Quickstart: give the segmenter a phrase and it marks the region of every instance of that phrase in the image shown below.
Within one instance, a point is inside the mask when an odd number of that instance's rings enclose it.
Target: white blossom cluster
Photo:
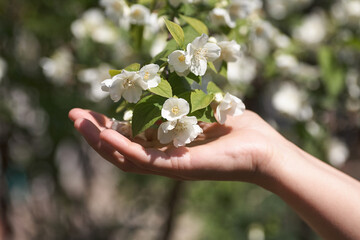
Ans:
[[[177,147],[183,146],[193,141],[197,136],[203,132],[199,125],[197,123],[197,118],[194,116],[187,116],[190,110],[189,103],[185,99],[179,98],[169,98],[164,102],[161,112],[161,116],[168,121],[161,123],[158,129],[158,140],[163,144],[167,144],[173,142],[174,146]]]
[[[232,0],[226,8],[218,7],[214,8],[209,14],[211,22],[216,26],[226,26],[232,28],[236,27],[236,19],[244,19],[249,17],[259,12],[262,8],[262,0]]]
[[[42,67],[44,75],[52,82],[57,85],[63,85],[71,81],[72,68],[73,60],[73,56],[71,52],[68,48],[64,47],[60,47],[60,48],[56,50],[54,54],[50,57],[45,57],[40,60],[40,66]]]
[[[90,38],[94,41],[104,44],[111,44],[115,43],[118,38],[116,30],[107,22],[101,10],[94,8],[88,10],[84,12],[81,18],[74,21],[71,25],[71,30],[76,39],[81,39]]]
[[[168,56],[168,61],[171,72],[175,71],[179,76],[186,76],[190,71],[197,76],[204,76],[206,72],[208,62],[220,61],[224,60],[228,62],[232,62],[237,60],[240,55],[240,45],[235,42],[234,40],[230,41],[222,41],[217,43],[215,38],[212,38],[209,42],[209,37],[205,34],[203,34],[199,37],[195,38],[192,42],[187,45],[186,51],[176,50]]]
[[[179,76],[183,76],[187,75],[190,71],[197,76],[203,76],[207,69],[207,62],[209,61],[211,62],[215,60],[220,57],[221,53],[220,47],[213,43],[208,42],[209,37],[205,34],[203,34],[199,37],[195,38],[192,42],[187,45],[187,51],[177,50],[171,53],[168,57],[168,62],[170,66],[170,70],[176,72]]]
[[[121,27],[128,29],[130,24],[137,25],[145,25],[149,27],[151,32],[157,32],[159,28],[163,24],[158,18],[158,14],[154,12],[153,13],[145,6],[141,4],[134,4],[130,6],[123,0],[100,0],[100,5],[105,8],[105,13],[111,18],[118,22]]]
[[[161,112],[162,117],[167,120],[160,125],[158,129],[158,140],[163,144],[173,143],[175,147],[185,146],[195,140],[197,136],[203,132],[202,128],[197,123],[197,118],[194,116],[187,116],[190,111],[190,105],[185,99],[173,97],[166,100],[163,105]],[[221,93],[218,93],[215,99],[218,105],[216,109],[216,116],[219,123],[224,124],[228,116],[239,116],[245,111],[245,104],[238,98],[228,93],[226,93],[223,97]]]
[[[132,71],[122,70],[121,73],[114,76],[110,79],[105,79],[101,84],[102,91],[109,92],[112,100],[116,102],[123,98],[127,101],[131,103],[135,103],[139,101],[141,97],[143,91],[158,86],[161,80],[159,75],[157,74],[159,70],[159,66],[155,64],[149,64],[144,66],[138,71]]]

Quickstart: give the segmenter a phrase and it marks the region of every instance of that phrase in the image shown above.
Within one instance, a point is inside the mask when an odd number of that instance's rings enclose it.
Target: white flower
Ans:
[[[267,11],[271,17],[276,19],[278,20],[283,19],[291,13],[294,12],[298,12],[307,7],[314,1],[312,0],[271,0],[271,4],[267,4]],[[270,1],[267,2],[270,3]]]
[[[178,76],[182,77],[186,77],[190,72],[190,70],[188,69],[183,72],[179,72],[175,71],[174,67],[171,65],[169,65],[169,68],[170,72],[174,72],[174,71],[176,72]]]
[[[315,12],[306,17],[301,25],[294,29],[294,38],[298,39],[301,42],[307,45],[314,45],[318,44],[322,42],[326,36],[327,32],[327,24],[326,19],[323,13],[321,12]]]
[[[229,12],[231,16],[233,19],[237,19],[239,18],[243,19],[253,14],[253,13],[262,9],[262,1],[260,0],[232,0],[229,6]]]
[[[344,142],[337,138],[331,138],[330,142],[328,144],[327,149],[328,147],[327,152],[328,158],[330,163],[336,167],[341,167],[345,163],[348,158],[350,154],[349,150],[347,146]]]
[[[217,97],[216,95],[218,101],[220,100],[219,104],[216,109],[216,113],[217,119],[220,124],[224,124],[226,122],[227,116],[228,115],[233,116],[237,116],[241,115],[244,111],[245,110],[245,106],[243,102],[238,98],[235,96],[228,93],[226,93],[224,97],[221,99],[218,94]]]
[[[240,50],[240,45],[233,40],[231,41],[222,41],[217,43],[217,44],[221,49],[221,54],[220,58],[226,61],[227,62],[234,62],[237,60],[241,53]]]
[[[275,62],[277,67],[283,70],[286,70],[291,71],[295,69],[298,65],[298,61],[294,55],[282,53],[275,56]]]
[[[158,54],[164,50],[167,44],[167,39],[168,35],[165,33],[159,33],[154,36],[155,38],[153,42],[150,50],[150,54],[153,58]]]
[[[274,35],[273,41],[274,45],[279,48],[288,48],[290,46],[291,42],[290,38],[284,34],[278,33]]]
[[[71,25],[71,30],[74,36],[79,39],[84,39],[82,38],[90,37],[96,42],[107,44],[111,44],[115,42],[118,37],[115,29],[110,26],[106,23],[105,19],[102,13],[99,9],[90,9],[83,14],[82,18],[74,21]]]
[[[75,20],[71,25],[71,30],[73,34],[75,37],[80,39],[85,37],[91,34],[92,31],[96,28],[104,24],[104,17],[99,9],[91,9],[82,14],[82,18]]]
[[[137,25],[145,25],[148,21],[150,17],[150,13],[149,9],[144,6],[140,4],[135,4],[130,7],[130,12],[129,16],[130,18],[130,23]]]
[[[158,16],[158,13],[154,13],[156,12],[150,14],[148,19],[146,23],[146,27],[144,30],[144,32],[143,37],[146,39],[153,40],[156,36],[160,29],[165,25],[164,19],[163,18]]]
[[[188,70],[189,66],[189,65],[186,60],[187,55],[186,55],[185,51],[177,50],[173,51],[168,57],[168,62],[170,66],[170,70],[174,70],[179,74],[183,73]]]
[[[143,90],[147,89],[148,85],[142,78],[139,74],[135,72],[131,72],[123,70],[120,74],[116,75],[111,79],[105,79],[101,84],[102,91],[109,92],[112,100],[116,102],[120,100],[122,97],[130,103],[134,103],[138,102],[141,96]]]
[[[166,100],[163,105],[161,112],[161,116],[167,120],[169,121],[173,121],[181,118],[189,113],[190,109],[189,103],[184,99],[180,98],[176,98],[174,97]]]
[[[231,28],[234,28],[236,24],[231,19],[229,13],[226,9],[218,8],[214,8],[210,13],[210,18],[213,24],[217,26],[226,25]]]
[[[108,44],[112,44],[116,42],[118,38],[118,36],[116,32],[113,28],[108,25],[104,25],[102,26],[97,28],[92,31],[91,36],[94,41],[99,43]]]
[[[196,117],[192,116],[184,116],[178,120],[165,122],[160,125],[158,129],[158,138],[161,144],[165,144],[169,143],[173,141],[174,146],[177,147],[183,146],[189,143],[195,139],[199,134],[203,132],[199,125],[197,125],[197,121]]]
[[[43,58],[40,60],[40,64],[46,77],[47,77],[54,83],[59,85],[63,85],[71,79],[72,70],[73,58],[71,51],[67,48],[66,47],[62,47],[58,49],[57,49],[53,55],[49,58],[47,57]]]
[[[238,85],[239,83],[243,83],[248,84],[253,81],[257,74],[257,63],[255,59],[247,56],[240,56],[242,57],[238,58],[236,62],[229,62],[227,66],[227,77],[229,82],[234,85]]]
[[[103,91],[99,88],[99,84],[101,79],[105,79],[108,75],[108,71],[112,67],[107,64],[102,64],[97,67],[84,69],[79,71],[77,75],[79,80],[84,83],[86,83],[90,85],[90,87],[86,93],[86,96],[90,99],[97,102],[98,101],[108,96],[108,93],[107,93]]]
[[[146,88],[152,88],[157,87],[161,80],[159,75],[157,73],[159,70],[159,66],[156,64],[149,64],[144,66],[140,69],[139,74],[143,79],[144,82],[146,82],[148,87]]]
[[[221,50],[219,46],[218,46],[214,43],[208,43],[208,36],[205,34],[203,34],[199,37],[195,38],[195,40],[187,45],[187,55],[185,60],[186,64],[190,64],[190,71],[196,75],[199,76],[203,76],[205,73],[207,69],[207,61],[213,61],[220,57],[221,53]]]
[[[346,2],[345,7],[349,16],[355,18],[359,19],[360,17],[360,1],[356,0],[351,0]]]
[[[125,113],[124,111],[123,120],[128,121],[130,121],[132,119],[133,115],[133,110],[126,110]]]
[[[123,0],[100,0],[100,5],[104,7],[105,8],[105,12],[108,16],[113,17],[121,18],[125,16],[129,13],[129,8],[125,1]]]
[[[307,102],[307,96],[305,90],[299,89],[296,85],[286,82],[279,86],[272,98],[272,103],[276,110],[277,110],[299,120],[306,120],[310,119],[313,115],[313,111],[311,107]]]
[[[252,26],[251,25],[250,36],[250,48],[252,52],[253,55],[258,58],[263,59],[268,55],[271,49],[271,42],[273,41],[274,37],[278,32],[278,31],[270,22],[262,20],[257,20],[259,21],[254,22]]]

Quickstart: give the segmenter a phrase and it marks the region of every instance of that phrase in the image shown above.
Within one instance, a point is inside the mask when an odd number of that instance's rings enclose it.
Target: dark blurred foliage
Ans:
[[[0,5],[0,56],[7,63],[6,73],[0,82],[0,149],[1,153],[0,194],[0,234],[6,239],[253,239],[318,239],[314,233],[276,196],[256,186],[244,183],[220,182],[177,182],[161,177],[136,175],[122,172],[99,157],[84,141],[74,129],[67,115],[71,108],[78,107],[91,109],[112,117],[120,117],[115,114],[116,107],[108,98],[97,100],[88,97],[89,84],[79,81],[78,71],[88,68],[93,68],[104,62],[109,62],[119,69],[135,61],[143,63],[151,59],[148,53],[131,52],[127,58],[113,58],[113,48],[90,40],[76,41],[70,29],[73,22],[81,17],[86,10],[100,6],[95,0],[32,0],[1,0]],[[359,112],[345,109],[345,102],[348,98],[343,75],[351,67],[359,70],[359,28],[346,27],[353,34],[345,41],[338,41],[336,33],[319,50],[302,51],[301,44],[292,52],[303,61],[331,71],[324,78],[332,74],[335,67],[344,70],[339,88],[321,80],[319,89],[307,90],[313,102],[315,127],[322,137],[315,137],[308,131],[309,121],[289,118],[278,113],[269,105],[270,85],[277,86],[286,76],[274,69],[273,57],[261,61],[260,74],[245,91],[247,105],[278,127],[285,135],[308,151],[327,161],[326,142],[332,136],[341,137],[349,147],[350,159],[341,169],[350,172],[357,168],[359,160]],[[71,56],[70,70],[60,82],[50,80],[44,73],[41,63],[44,57],[53,56],[57,49],[67,49]],[[291,35],[293,25],[298,23],[303,16],[321,8],[330,11],[331,3],[325,0],[313,2],[302,9],[282,19],[270,19],[283,33]],[[342,28],[332,22],[335,31]],[[129,40],[124,31],[120,31],[124,39]],[[132,48],[125,44],[122,48]],[[307,83],[297,81],[298,85]]]

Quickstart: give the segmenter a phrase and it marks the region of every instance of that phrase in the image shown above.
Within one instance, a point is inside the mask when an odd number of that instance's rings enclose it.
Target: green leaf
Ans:
[[[160,96],[156,95],[151,95],[143,98],[136,104],[133,112],[132,125],[132,130],[133,136],[135,136],[144,131],[150,127],[158,121],[161,117],[161,112],[162,106],[166,99]]]
[[[197,19],[191,17],[183,16],[185,15],[180,15],[181,19],[182,19],[198,32],[200,35],[203,34],[203,33],[208,35],[209,33],[207,26],[201,21]]]
[[[116,75],[120,74],[122,71],[123,70],[118,70],[110,69],[109,72],[110,76],[113,77]]]
[[[320,65],[321,70],[322,80],[324,84],[326,90],[329,95],[336,98],[341,92],[345,86],[345,74],[343,68],[339,64],[334,54],[332,48],[325,46],[318,49],[318,61]]]
[[[172,88],[173,95],[178,95],[182,93],[187,91],[191,91],[191,84],[186,78],[178,76],[174,71],[172,74],[171,72],[168,78],[168,81],[170,84]]]
[[[184,44],[185,46],[189,43],[193,41],[196,37],[200,36],[198,32],[193,28],[190,26],[186,26],[184,27],[185,39]]]
[[[216,122],[216,120],[214,116],[214,113],[211,107],[212,106],[207,106],[207,107],[196,111],[189,114],[189,116],[195,116],[197,119],[199,121],[211,123]]]
[[[202,82],[201,81],[201,78],[203,77],[199,76],[194,75],[196,74],[191,73],[190,73],[185,77],[191,84],[193,80],[194,81],[198,83]]]
[[[207,62],[210,69],[214,71],[216,73],[218,73],[213,63],[214,62]]]
[[[134,50],[138,52],[141,52],[143,45],[143,38],[144,26],[142,25],[136,25],[132,24],[130,28],[130,32],[131,42],[132,45]]]
[[[208,93],[212,93],[215,94],[220,92],[221,94],[222,92],[222,91],[214,82],[210,81],[207,86],[207,91]]]
[[[177,24],[173,22],[166,19],[164,19],[166,26],[170,33],[173,37],[174,39],[177,43],[179,47],[183,47],[184,41],[184,32],[182,28]]]
[[[130,65],[128,65],[128,66],[124,68],[124,70],[129,71],[139,71],[140,69],[140,64],[138,63],[134,63]]]
[[[212,94],[207,94],[205,93],[201,90],[198,89],[192,92],[191,93],[190,98],[191,108],[191,112],[194,112],[198,110],[206,107],[210,105],[214,98],[214,95]]]
[[[170,98],[174,95],[172,95],[172,90],[171,86],[168,81],[162,78],[161,77],[161,81],[158,86],[154,88],[150,88],[149,91],[155,94],[163,97]]]
[[[327,81],[326,82],[326,88],[328,93],[333,96],[338,96],[341,92],[343,89],[345,85],[345,78],[344,73],[342,69],[334,69],[332,72],[331,76],[327,76],[327,78],[323,80]]]
[[[223,63],[221,67],[219,73],[218,71],[219,75],[220,75],[226,79],[227,79],[227,64],[224,60]]]

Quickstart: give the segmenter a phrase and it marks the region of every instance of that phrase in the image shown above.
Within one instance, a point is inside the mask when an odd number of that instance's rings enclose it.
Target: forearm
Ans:
[[[278,195],[289,205],[321,236],[325,239],[360,239],[360,183],[354,179],[334,168],[304,152],[291,144],[290,150],[276,161],[277,165],[272,170],[271,180],[263,184],[263,186]]]

